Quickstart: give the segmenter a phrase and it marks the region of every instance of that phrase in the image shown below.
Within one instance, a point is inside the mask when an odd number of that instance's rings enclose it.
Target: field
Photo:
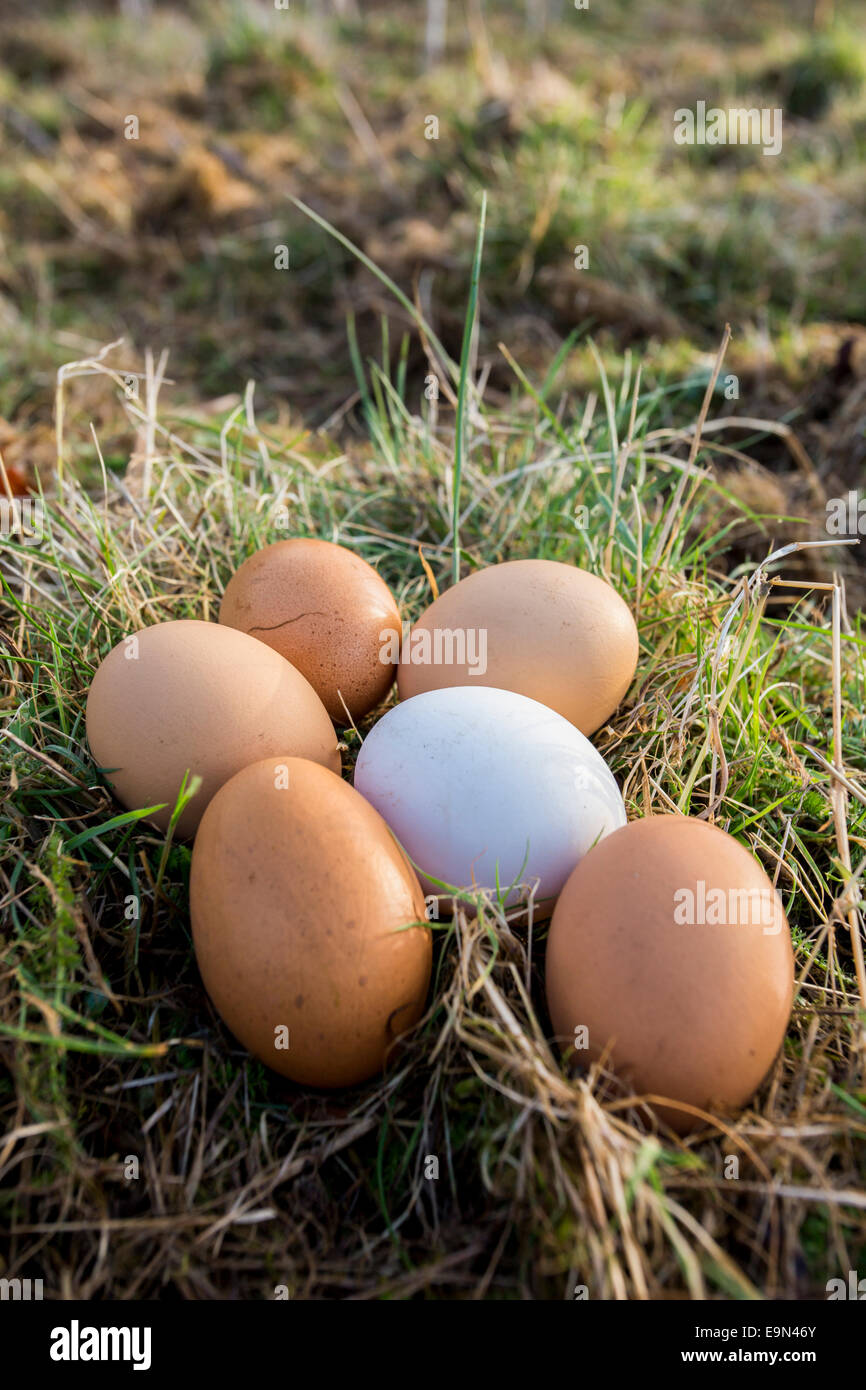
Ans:
[[[828,1279],[866,1274],[866,978],[860,898],[866,807],[864,579],[856,511],[843,533],[828,527],[828,504],[862,487],[866,417],[866,269],[862,255],[866,137],[866,25],[857,4],[641,4],[450,6],[442,43],[423,4],[149,6],[8,6],[0,23],[0,452],[4,490],[44,497],[45,534],[38,547],[3,537],[3,786],[0,847],[0,1277],[43,1277],[47,1297],[86,1299],[573,1299],[825,1299]],[[546,930],[487,904],[434,925],[434,983],[426,1016],[379,1082],[332,1096],[289,1086],[250,1058],[221,1023],[200,985],[186,911],[191,848],[116,805],[94,767],[84,737],[84,700],[98,662],[126,632],[172,617],[215,618],[224,584],[245,555],[288,532],[337,540],[372,562],[412,619],[457,575],[500,560],[534,556],[576,563],[608,578],[638,618],[638,675],[621,709],[594,739],[619,781],[631,819],[665,809],[708,817],[753,849],[781,893],[795,943],[797,995],[783,1055],[744,1113],[709,1115],[687,1140],[659,1125],[602,1064],[573,1077],[552,1045],[541,980]],[[753,146],[677,146],[672,113],[697,103],[783,109],[785,141],[778,157]],[[342,732],[347,777],[369,722]]]

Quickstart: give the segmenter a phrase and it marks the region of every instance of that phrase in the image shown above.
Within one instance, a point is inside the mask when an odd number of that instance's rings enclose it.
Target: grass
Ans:
[[[552,16],[544,30],[527,30],[524,5],[515,3],[461,17],[453,7],[446,60],[428,69],[423,53],[424,3],[365,7],[363,22],[339,22],[317,8],[224,0],[183,10],[158,7],[144,27],[124,16],[61,6],[65,23],[14,16],[3,22],[0,285],[4,330],[0,356],[0,414],[27,423],[50,412],[51,367],[122,334],[140,350],[153,341],[169,347],[185,400],[224,395],[253,374],[267,399],[286,395],[318,425],[343,401],[352,374],[342,326],[347,300],[356,308],[363,350],[372,351],[382,310],[362,266],[334,245],[325,251],[306,220],[286,206],[286,193],[314,206],[403,286],[434,276],[438,334],[458,359],[475,224],[483,191],[489,198],[482,324],[492,343],[505,340],[539,376],[570,329],[585,321],[612,361],[623,345],[654,340],[664,349],[644,364],[654,383],[666,367],[678,379],[696,344],[710,353],[727,321],[734,325],[733,370],[742,371],[744,391],[771,368],[795,387],[816,371],[811,325],[865,320],[866,281],[860,252],[864,197],[856,172],[866,152],[866,37],[861,6],[837,2],[816,34],[811,4],[744,6],[722,23],[716,6],[696,0],[684,5],[610,3]],[[753,149],[678,148],[671,139],[673,110],[700,98],[724,106],[781,104],[785,109],[785,153],[771,160]],[[581,350],[567,357],[573,385],[593,380],[593,360]],[[291,249],[291,270],[274,281],[274,245]],[[589,270],[578,276],[572,263],[576,243],[590,248]],[[123,138],[129,112],[139,116],[139,139]],[[492,384],[508,387],[508,374],[497,361]],[[437,139],[424,138],[430,114],[440,122]],[[425,365],[416,345],[409,377]]]
[[[424,66],[422,4],[363,7],[363,19],[235,3],[156,9],[146,25],[80,6],[0,22],[0,450],[45,493],[46,535],[38,549],[3,538],[0,888],[0,1275],[44,1278],[46,1298],[360,1298],[594,1298],[825,1298],[826,1279],[866,1269],[866,1010],[858,894],[866,842],[864,577],[851,551],[825,547],[824,500],[862,482],[863,158],[866,136],[865,35],[858,5],[813,5],[603,4],[528,31],[523,6],[453,8],[444,60]],[[579,564],[607,577],[637,614],[639,671],[623,707],[595,739],[622,787],[630,818],[669,809],[710,816],[755,852],[782,893],[796,949],[797,998],[782,1057],[742,1116],[713,1116],[687,1141],[661,1129],[603,1066],[571,1079],[550,1046],[542,980],[546,925],[523,924],[492,903],[437,924],[430,1009],[384,1078],[332,1097],[291,1088],[242,1051],[211,1009],[195,969],[186,908],[190,848],[119,808],[100,783],[84,742],[84,700],[98,661],[129,630],[172,617],[214,618],[226,579],[252,550],[288,534],[324,536],[352,547],[379,569],[410,619],[458,575],[498,560],[534,555]],[[777,161],[745,149],[677,151],[669,136],[673,109],[696,101],[785,106],[785,152]],[[129,111],[141,117],[139,141],[120,137]],[[574,270],[575,245],[590,247],[589,271]],[[343,730],[349,777],[359,734]],[[290,247],[289,273],[275,270],[274,248]]]
[[[135,401],[123,395],[124,362],[90,364],[148,443],[149,457],[86,488],[71,469],[46,505],[46,543],[5,549],[5,774],[11,787],[0,821],[4,921],[1,1045],[11,1073],[1,1082],[4,1274],[39,1274],[49,1291],[80,1297],[290,1297],[571,1298],[579,1285],[593,1298],[822,1297],[826,1279],[862,1265],[866,1242],[862,1053],[866,1003],[847,913],[863,867],[866,763],[862,733],[865,635],[854,616],[831,638],[823,588],[779,589],[788,556],[760,571],[730,571],[724,497],[688,415],[667,425],[674,404],[629,368],[611,380],[600,358],[595,400],[559,396],[556,371],[534,383],[519,364],[512,398],[491,404],[463,354],[467,438],[457,493],[457,412],[445,402],[419,415],[405,389],[406,344],[393,355],[386,333],[380,358],[362,360],[369,437],[345,451],[325,436],[256,421],[253,396],[221,419],[156,413],[153,363]],[[713,1116],[686,1142],[661,1128],[601,1065],[571,1080],[550,1046],[541,979],[545,926],[523,927],[495,903],[438,925],[430,1010],[384,1079],[349,1093],[319,1096],[285,1084],[243,1053],[215,1016],[197,978],[187,920],[188,845],[174,844],[113,805],[87,756],[82,718],[88,683],[101,657],[126,631],[170,617],[214,617],[224,581],[248,552],[284,534],[337,538],[376,565],[412,618],[438,586],[478,565],[530,554],[582,564],[608,577],[637,613],[641,643],[639,672],[624,706],[595,740],[621,783],[630,817],[673,808],[711,816],[754,850],[782,892],[795,943],[799,991],[783,1055],[753,1104],[741,1116]],[[79,428],[76,391],[93,387],[81,368],[65,373],[63,427]],[[856,863],[847,869],[833,810],[838,808]],[[839,803],[833,764],[843,767],[852,794]],[[709,440],[719,388],[708,387]],[[739,1158],[739,1178],[725,1177],[729,1156]],[[359,737],[346,729],[348,767]],[[841,708],[834,746],[834,691]]]

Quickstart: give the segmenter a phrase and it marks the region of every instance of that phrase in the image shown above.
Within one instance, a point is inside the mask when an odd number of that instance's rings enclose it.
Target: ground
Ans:
[[[866,296],[862,248],[866,37],[857,5],[756,4],[730,15],[716,4],[479,6],[450,9],[446,51],[427,61],[424,5],[266,6],[55,6],[4,18],[0,38],[0,448],[10,484],[46,493],[46,544],[5,543],[2,864],[0,1228],[0,1274],[44,1277],[49,1297],[157,1297],[570,1298],[583,1285],[591,1298],[824,1297],[828,1279],[866,1270],[864,980],[857,900],[864,815],[862,572],[841,545],[789,553],[758,569],[771,548],[828,537],[826,503],[862,482]],[[245,554],[286,532],[340,539],[375,564],[412,618],[457,571],[528,554],[579,563],[610,579],[638,614],[639,672],[623,707],[597,737],[633,817],[666,808],[711,816],[755,851],[781,890],[795,940],[798,993],[783,1056],[742,1116],[715,1116],[685,1142],[658,1126],[602,1067],[573,1078],[550,1045],[541,974],[545,933],[491,910],[438,925],[430,1011],[381,1083],[331,1098],[288,1087],[246,1056],[210,1008],[192,959],[187,912],[188,848],[119,813],[91,763],[82,728],[87,686],[100,659],[127,630],[168,617],[215,617],[224,582]],[[672,113],[698,101],[784,108],[785,149],[677,147]],[[478,271],[477,328],[464,331]],[[344,730],[348,776],[360,734]]]

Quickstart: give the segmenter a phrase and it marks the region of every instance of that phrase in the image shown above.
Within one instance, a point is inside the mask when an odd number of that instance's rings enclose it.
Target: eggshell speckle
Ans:
[[[242,630],[272,647],[299,669],[316,691],[334,722],[348,724],[345,706],[354,720],[362,718],[385,697],[396,675],[396,661],[388,655],[388,634],[392,634],[398,651],[401,629],[400,613],[387,585],[365,560],[342,546],[316,539],[296,538],[275,542],[252,555],[240,567],[227,586],[219,612],[220,623]]]
[[[789,1018],[793,994],[793,956],[789,930],[781,903],[760,863],[737,840],[705,822],[680,816],[654,816],[628,824],[591,850],[572,873],[559,898],[550,927],[545,969],[548,1005],[555,1033],[562,1041],[574,1039],[576,1026],[588,1028],[589,1048],[578,1057],[598,1057],[610,1043],[613,1067],[641,1094],[651,1094],[705,1109],[743,1106],[764,1079],[782,1043]],[[672,1127],[684,1133],[700,1121],[686,1111],[655,1106]]]
[[[186,770],[201,777],[202,785],[178,819],[177,834],[192,836],[210,798],[237,770],[267,754],[284,753],[306,756],[338,773],[341,765],[333,727],[316,693],[302,675],[272,649],[233,629],[197,620],[178,620],[148,627],[117,644],[99,666],[89,691],[86,714],[87,736],[93,756],[124,805],[133,810],[166,803],[151,819],[162,829],[168,825]]]
[[[380,1071],[395,1037],[416,1022],[424,1010],[431,966],[431,933],[424,923],[425,903],[416,877],[378,813],[351,787],[319,765],[300,759],[284,758],[289,778],[280,777],[272,759],[259,761],[237,774],[215,795],[202,820],[194,846],[190,890],[194,946],[204,984],[219,1013],[237,1038],[269,1067],[302,1084],[333,1088],[358,1083]],[[288,1047],[279,1046],[281,1029],[288,1029]]]
[[[497,888],[497,879],[502,889],[539,878],[536,904],[554,897],[579,859],[597,839],[626,823],[625,809],[615,779],[598,752],[573,725],[543,704],[509,691],[476,686],[430,691],[389,710],[366,736],[355,767],[355,787],[380,811],[419,870],[428,893],[440,893],[435,878],[457,888]],[[507,900],[513,903],[520,896],[515,888]]]
[[[638,655],[638,635],[631,611],[608,583],[579,567],[547,560],[520,560],[493,565],[467,577],[439,596],[413,627],[403,649],[397,683],[402,700],[430,690],[452,686],[484,684],[519,693],[549,706],[589,735],[608,719],[625,695],[634,676]],[[472,634],[483,633],[486,645],[485,662],[475,661],[476,647],[467,644],[465,660],[448,659],[464,654],[449,641],[439,641],[439,658],[436,654],[436,634],[463,633],[465,642],[479,644]]]

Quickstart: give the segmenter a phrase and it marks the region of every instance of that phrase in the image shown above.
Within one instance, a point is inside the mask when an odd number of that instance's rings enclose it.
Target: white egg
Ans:
[[[355,767],[354,786],[379,811],[417,868],[428,894],[442,893],[441,883],[457,889],[498,889],[509,904],[521,898],[516,886],[537,883],[536,904],[555,898],[576,864],[595,842],[626,823],[625,808],[617,783],[600,754],[572,723],[548,707],[526,696],[490,687],[463,686],[429,691],[405,700],[383,716],[366,737]]]

